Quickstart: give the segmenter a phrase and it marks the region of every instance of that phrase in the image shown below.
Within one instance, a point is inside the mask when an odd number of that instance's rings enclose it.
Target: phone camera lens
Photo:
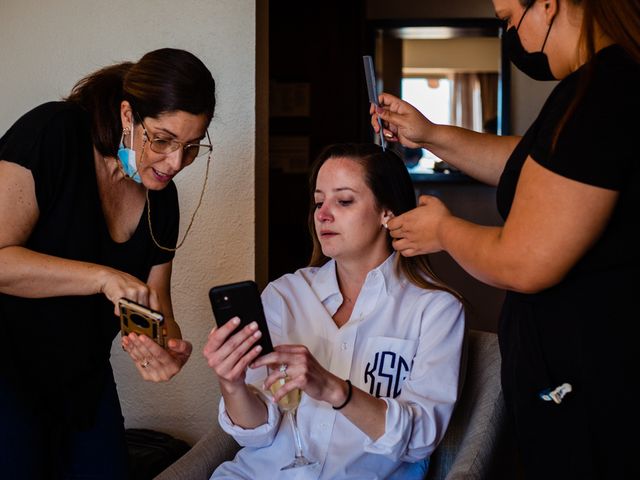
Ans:
[[[143,328],[149,328],[150,325],[147,319],[140,315],[133,313],[132,313],[130,317],[130,320],[140,327]]]

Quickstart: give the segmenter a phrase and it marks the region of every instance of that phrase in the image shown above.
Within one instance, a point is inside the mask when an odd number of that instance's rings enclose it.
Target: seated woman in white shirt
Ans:
[[[275,351],[259,357],[260,349],[253,345],[261,334],[253,324],[232,335],[235,325],[230,322],[211,332],[203,353],[218,378],[222,394],[219,415],[221,426],[243,447],[233,461],[224,462],[211,478],[311,478],[316,479],[381,478],[424,479],[429,457],[445,433],[457,398],[462,347],[465,328],[463,308],[457,296],[434,278],[425,257],[403,257],[394,253],[386,226],[388,219],[416,207],[414,190],[406,168],[398,156],[373,145],[344,144],[327,147],[315,163],[310,180],[313,198],[308,221],[315,246],[309,266],[270,283],[261,295]],[[294,454],[294,436],[275,403],[295,387],[304,391],[297,415],[305,455],[318,464],[280,472],[280,468],[290,462]],[[263,392],[286,375],[287,381],[271,399]]]

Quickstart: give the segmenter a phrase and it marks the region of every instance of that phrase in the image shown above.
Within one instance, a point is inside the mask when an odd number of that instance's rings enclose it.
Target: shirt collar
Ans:
[[[324,303],[328,299],[334,295],[340,295],[336,271],[336,261],[332,259],[320,267],[312,281],[311,286],[320,301]],[[363,290],[371,284],[378,281],[379,278],[382,283],[383,291],[388,295],[396,277],[395,266],[397,253],[393,252],[384,262],[377,267],[373,269],[368,273],[363,286]]]

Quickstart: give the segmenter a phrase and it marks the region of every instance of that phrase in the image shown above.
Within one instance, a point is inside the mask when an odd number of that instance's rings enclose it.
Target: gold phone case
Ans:
[[[165,344],[164,317],[161,313],[148,308],[130,300],[123,298],[119,300],[120,312],[121,334],[125,336],[132,332],[139,334],[144,334],[153,340],[159,345],[164,348]]]

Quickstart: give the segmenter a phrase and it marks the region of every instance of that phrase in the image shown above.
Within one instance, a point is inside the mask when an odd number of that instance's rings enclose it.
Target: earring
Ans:
[[[388,230],[388,221],[394,218],[395,215],[391,212],[389,214],[385,215],[386,219],[382,224],[384,228]]]

